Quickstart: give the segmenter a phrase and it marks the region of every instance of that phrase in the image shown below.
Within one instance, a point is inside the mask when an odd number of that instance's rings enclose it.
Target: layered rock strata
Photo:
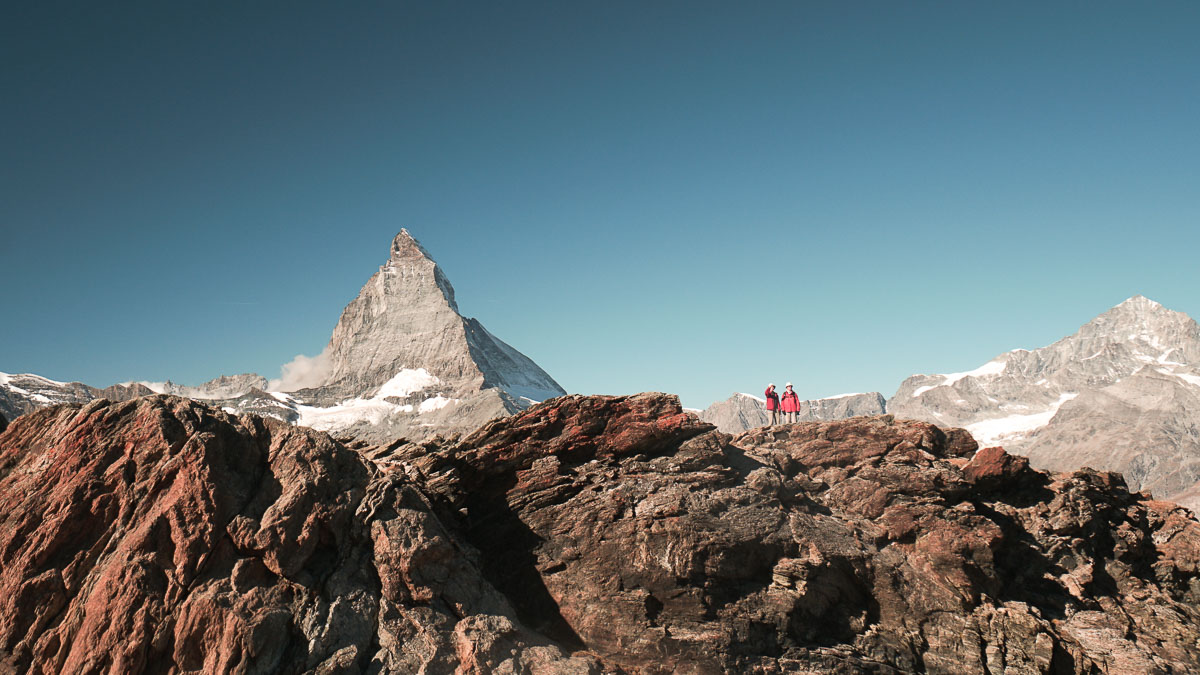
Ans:
[[[20,417],[0,437],[0,648],[11,669],[33,672],[159,672],[164,671],[518,673],[1187,672],[1200,669],[1200,525],[1186,510],[1127,491],[1118,475],[1086,471],[1048,475],[996,447],[980,450],[965,431],[884,416],[779,426],[730,437],[684,411],[671,395],[646,394],[623,397],[563,397],[489,423],[462,439],[345,446],[324,434],[168,397],[60,406]]]

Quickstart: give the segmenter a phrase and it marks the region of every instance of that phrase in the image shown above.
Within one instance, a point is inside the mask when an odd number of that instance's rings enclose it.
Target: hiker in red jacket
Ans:
[[[768,386],[765,392],[766,402],[766,408],[770,425],[774,425],[778,424],[778,414],[780,407],[780,400],[779,396],[775,391],[775,386],[772,382]]]
[[[793,390],[793,386],[789,381],[786,385],[784,394],[782,396],[781,407],[786,423],[796,423],[800,407],[798,396]]]

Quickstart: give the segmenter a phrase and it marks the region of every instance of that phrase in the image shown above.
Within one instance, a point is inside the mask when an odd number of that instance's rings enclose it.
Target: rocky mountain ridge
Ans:
[[[84,403],[99,398],[114,400],[125,400],[157,392],[139,383],[117,384],[104,389],[93,387],[77,382],[60,382],[32,374],[11,374],[0,372],[0,413],[10,420],[43,407],[65,403]]]
[[[326,348],[316,358],[304,359],[305,377],[275,382],[253,373],[219,377],[195,387],[166,382],[138,382],[100,390],[85,385],[58,383],[33,375],[0,376],[0,410],[12,417],[49,405],[66,402],[82,403],[98,398],[122,399],[154,392],[205,400],[235,413],[252,413],[343,435],[379,440],[470,431],[489,419],[519,411],[538,401],[565,394],[563,389],[533,361],[489,332],[478,320],[459,315],[452,285],[430,254],[403,228],[391,242],[388,258],[343,311]]]
[[[979,449],[966,432],[888,416],[777,426],[730,437],[684,411],[672,395],[645,394],[619,397],[564,396],[487,424],[461,439],[346,446],[319,432],[170,396],[59,405],[19,417],[0,436],[0,667],[17,672],[301,672],[612,673],[1189,672],[1200,668],[1200,524],[1184,509],[1127,492],[1119,476],[1088,471],[1048,475],[997,448]]]
[[[1008,351],[974,371],[944,375],[916,375],[907,379],[887,403],[889,414],[967,428],[983,444],[1001,444],[1012,452],[1027,455],[1036,467],[1061,471],[1086,466],[1122,472],[1134,488],[1196,507],[1200,501],[1184,493],[1200,483],[1200,325],[1185,314],[1169,310],[1142,296],[1133,297],[1084,325],[1078,332],[1042,349]]]
[[[728,399],[714,403],[699,413],[699,418],[714,425],[723,432],[735,434],[767,425],[769,420],[765,407],[765,399],[746,393],[735,393]],[[801,401],[797,421],[830,421],[859,416],[885,415],[887,402],[879,392],[840,395],[821,399]]]

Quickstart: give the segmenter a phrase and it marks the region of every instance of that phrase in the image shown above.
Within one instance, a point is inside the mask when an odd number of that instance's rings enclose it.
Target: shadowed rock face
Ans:
[[[1044,474],[998,448],[979,449],[965,432],[887,416],[780,426],[729,437],[683,411],[672,395],[646,394],[624,397],[562,397],[486,425],[461,440],[346,448],[323,434],[251,417],[237,418],[170,396],[46,409],[18,419],[0,438],[0,646],[13,669],[46,672],[218,671],[700,673],[745,672],[1184,672],[1199,669],[1200,525],[1185,510],[1129,493],[1115,473]]]
[[[521,673],[538,664],[567,672],[590,672],[590,658],[564,658],[559,648],[513,622],[513,607],[479,576],[477,554],[440,523],[420,489],[400,472],[383,473],[324,434],[254,417],[236,418],[182,398],[149,397],[118,405],[103,401],[46,409],[21,417],[0,438],[0,645],[10,668],[19,672],[352,672],[364,670],[449,672],[459,665],[485,669],[507,662]]]

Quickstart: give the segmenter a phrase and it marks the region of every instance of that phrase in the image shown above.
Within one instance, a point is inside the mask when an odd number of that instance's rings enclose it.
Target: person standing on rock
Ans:
[[[775,384],[770,383],[765,391],[766,403],[766,407],[769,425],[775,425],[779,423],[778,417],[780,406],[780,399],[778,394],[775,390]]]
[[[784,414],[784,418],[785,422],[790,424],[796,422],[800,407],[798,396],[793,390],[793,386],[790,382],[786,384],[784,394],[782,395],[781,408]]]

